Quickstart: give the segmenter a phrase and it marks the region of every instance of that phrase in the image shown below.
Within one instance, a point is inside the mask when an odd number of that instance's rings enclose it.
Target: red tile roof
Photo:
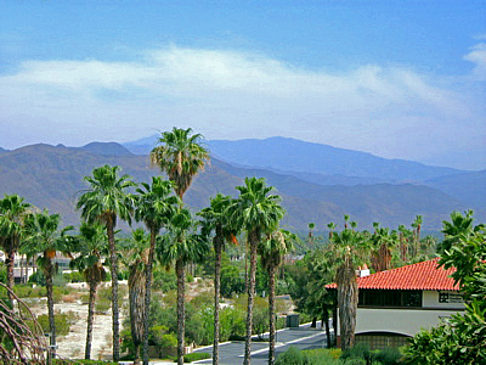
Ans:
[[[359,289],[372,289],[395,290],[442,290],[459,291],[459,284],[455,285],[453,279],[449,276],[455,272],[455,268],[444,269],[443,267],[437,267],[438,257],[431,260],[409,265],[394,269],[379,272],[363,277],[357,279]],[[326,285],[326,288],[333,289],[337,288],[336,283]]]

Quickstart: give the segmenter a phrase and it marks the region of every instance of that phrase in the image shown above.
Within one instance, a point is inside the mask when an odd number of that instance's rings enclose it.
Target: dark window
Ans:
[[[359,306],[364,306],[396,307],[422,307],[422,291],[418,290],[359,290]]]

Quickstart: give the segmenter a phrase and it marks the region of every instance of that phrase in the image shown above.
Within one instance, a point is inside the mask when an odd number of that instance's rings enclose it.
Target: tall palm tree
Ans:
[[[356,276],[356,270],[363,261],[368,251],[368,245],[362,233],[349,228],[334,234],[331,241],[334,253],[338,266],[336,277],[338,297],[339,317],[341,341],[341,347],[343,351],[354,346],[354,335],[356,323],[356,315],[358,299],[358,292]]]
[[[87,176],[84,178],[90,185],[88,191],[81,195],[77,203],[76,208],[81,210],[81,215],[87,223],[93,223],[98,222],[104,225],[106,229],[110,254],[112,285],[113,358],[115,362],[119,360],[119,319],[118,296],[118,259],[115,247],[115,236],[114,229],[116,226],[118,217],[121,219],[131,223],[131,214],[133,210],[133,197],[128,193],[128,189],[136,184],[130,180],[128,175],[118,176],[119,167],[106,165],[93,170],[93,176]]]
[[[251,342],[253,314],[253,309],[255,293],[255,283],[257,252],[257,248],[263,236],[275,230],[284,214],[284,210],[280,204],[281,196],[270,194],[273,188],[267,185],[263,178],[258,179],[253,177],[251,178],[245,178],[245,185],[235,187],[240,193],[239,197],[234,202],[230,210],[230,217],[235,224],[246,230],[249,244],[250,252],[249,286],[248,291],[248,308],[246,326],[246,334],[244,364],[246,365],[250,364]]]
[[[51,345],[56,346],[56,330],[54,316],[53,279],[56,270],[56,266],[54,262],[58,251],[62,253],[69,253],[71,245],[70,242],[70,237],[65,234],[74,228],[71,225],[60,230],[60,218],[59,214],[49,214],[46,209],[41,213],[32,213],[26,216],[25,221],[25,227],[27,236],[26,241],[26,251],[41,254],[37,260],[38,267],[42,270],[46,280],[46,286],[48,307],[49,327],[51,335]]]
[[[13,289],[14,279],[13,272],[15,255],[18,251],[20,246],[23,229],[23,220],[28,211],[30,204],[24,202],[24,198],[17,195],[5,195],[4,197],[0,202],[0,245],[6,256],[7,278],[7,284],[8,288]]]
[[[275,335],[276,331],[275,320],[275,314],[276,310],[275,301],[275,278],[278,267],[282,264],[285,253],[286,254],[293,248],[292,240],[296,240],[296,236],[285,230],[277,230],[268,235],[267,239],[260,242],[258,249],[261,259],[262,266],[267,270],[269,277],[269,295],[268,299],[269,303],[269,354],[268,361],[269,365],[273,365],[275,361]]]
[[[185,271],[185,265],[194,262],[199,262],[208,251],[209,247],[206,240],[196,232],[196,224],[191,215],[190,210],[183,208],[179,208],[172,218],[166,234],[160,237],[162,242],[156,247],[158,256],[160,261],[167,265],[175,263],[175,268],[177,279],[177,339],[178,343],[177,350],[177,359],[178,365],[183,365],[184,361],[185,311],[185,282],[186,278]]]
[[[159,167],[161,171],[166,172],[170,180],[174,182],[176,194],[182,199],[184,194],[190,186],[194,177],[199,171],[203,169],[206,162],[209,158],[209,152],[200,144],[201,134],[192,134],[192,128],[182,129],[174,127],[171,132],[163,132],[159,140],[159,145],[152,150],[150,156],[152,164]]]
[[[204,235],[209,235],[214,231],[213,242],[215,257],[214,290],[214,331],[213,354],[213,364],[219,364],[219,349],[220,327],[219,314],[220,308],[219,304],[220,292],[221,268],[222,252],[227,241],[237,243],[235,236],[238,230],[228,219],[227,212],[232,203],[232,198],[219,193],[210,201],[210,207],[205,208],[197,214],[203,218],[202,229]]]
[[[99,224],[92,224],[82,223],[80,229],[80,233],[73,242],[72,252],[76,253],[76,257],[70,262],[70,267],[78,269],[84,275],[84,280],[88,283],[89,289],[89,297],[86,340],[85,349],[85,359],[90,359],[91,353],[92,336],[94,319],[95,304],[98,286],[106,277],[106,272],[103,266],[104,255],[107,250],[107,241],[103,226]]]
[[[390,232],[388,228],[379,227],[379,223],[374,222],[375,231],[371,237],[370,241],[373,246],[373,251],[371,259],[373,267],[375,271],[382,271],[387,270],[391,268],[392,254],[392,250],[395,246],[397,241],[397,236],[395,231]]]
[[[416,257],[419,253],[420,237],[421,229],[423,222],[423,218],[420,214],[415,217],[414,223],[413,221],[412,226],[415,230],[414,231],[414,250],[413,257]]]
[[[148,365],[148,337],[149,333],[148,318],[148,309],[150,308],[152,277],[152,271],[156,240],[162,227],[169,222],[176,209],[175,206],[179,204],[179,199],[175,196],[171,195],[173,186],[171,182],[160,177],[152,177],[152,184],[142,183],[140,188],[136,189],[138,194],[135,199],[135,218],[138,222],[143,221],[150,233],[150,246],[146,269],[145,296],[145,309],[143,319],[144,326],[143,337],[143,361],[144,365]]]
[[[150,153],[151,164],[159,167],[161,171],[166,173],[169,178],[174,184],[174,189],[180,200],[180,208],[182,209],[183,196],[190,186],[195,175],[204,168],[205,163],[209,158],[209,153],[201,144],[202,134],[192,134],[192,128],[184,129],[173,127],[172,131],[162,132],[157,145]],[[178,310],[178,361],[182,362],[183,353],[184,329],[184,312]],[[176,262],[176,273],[178,267]],[[183,268],[178,269],[183,271]]]
[[[143,339],[145,307],[146,272],[148,257],[148,253],[150,249],[150,238],[141,227],[132,232],[131,237],[123,241],[123,245],[121,259],[124,266],[128,268],[129,274],[128,280],[129,296],[130,327],[132,340],[135,348],[134,357],[134,364],[139,364],[141,356],[140,357]]]

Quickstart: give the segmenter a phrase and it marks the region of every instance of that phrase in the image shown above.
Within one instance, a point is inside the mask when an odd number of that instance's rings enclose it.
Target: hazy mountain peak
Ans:
[[[128,156],[133,155],[127,148],[120,144],[115,142],[92,142],[79,148],[91,153],[106,156]]]

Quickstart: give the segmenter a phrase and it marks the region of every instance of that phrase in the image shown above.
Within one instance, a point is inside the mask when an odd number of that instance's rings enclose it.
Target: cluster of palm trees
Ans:
[[[209,248],[209,243],[212,239],[215,255],[214,336],[213,363],[218,365],[220,276],[222,251],[227,243],[238,244],[237,237],[245,233],[250,260],[248,292],[248,306],[244,364],[250,364],[253,311],[255,296],[255,279],[258,254],[270,277],[269,300],[270,349],[268,363],[273,364],[275,357],[275,274],[285,253],[289,251],[295,236],[279,227],[284,211],[280,204],[280,197],[272,193],[272,187],[267,186],[264,179],[246,178],[243,185],[236,187],[239,194],[236,198],[219,194],[212,198],[208,207],[200,211],[196,220],[183,202],[184,195],[198,172],[203,169],[209,158],[209,152],[201,145],[201,135],[192,133],[191,129],[173,128],[172,132],[162,132],[158,144],[150,154],[152,164],[158,166],[167,177],[157,176],[149,183],[136,184],[128,175],[119,176],[119,167],[106,165],[94,169],[91,176],[84,177],[89,187],[79,196],[76,205],[82,219],[78,234],[67,234],[75,228],[70,226],[61,229],[59,214],[51,214],[46,210],[39,212],[17,195],[7,196],[0,202],[0,244],[7,257],[8,286],[13,287],[13,273],[14,257],[22,244],[22,251],[37,258],[37,263],[46,277],[51,345],[56,344],[56,331],[54,318],[53,279],[56,269],[54,260],[58,252],[72,257],[71,265],[82,273],[89,287],[89,298],[85,358],[90,359],[96,290],[107,274],[103,265],[108,263],[111,270],[113,353],[115,362],[120,359],[120,336],[118,288],[119,258],[129,265],[129,289],[131,326],[137,361],[142,347],[143,364],[148,364],[149,311],[151,298],[153,264],[156,257],[164,265],[174,265],[177,278],[177,364],[183,364],[185,325],[185,278],[187,265],[202,260]],[[117,224],[121,221],[131,224],[132,220],[143,223],[149,236],[140,227],[133,232],[129,249],[120,256],[120,243],[116,236]]]

